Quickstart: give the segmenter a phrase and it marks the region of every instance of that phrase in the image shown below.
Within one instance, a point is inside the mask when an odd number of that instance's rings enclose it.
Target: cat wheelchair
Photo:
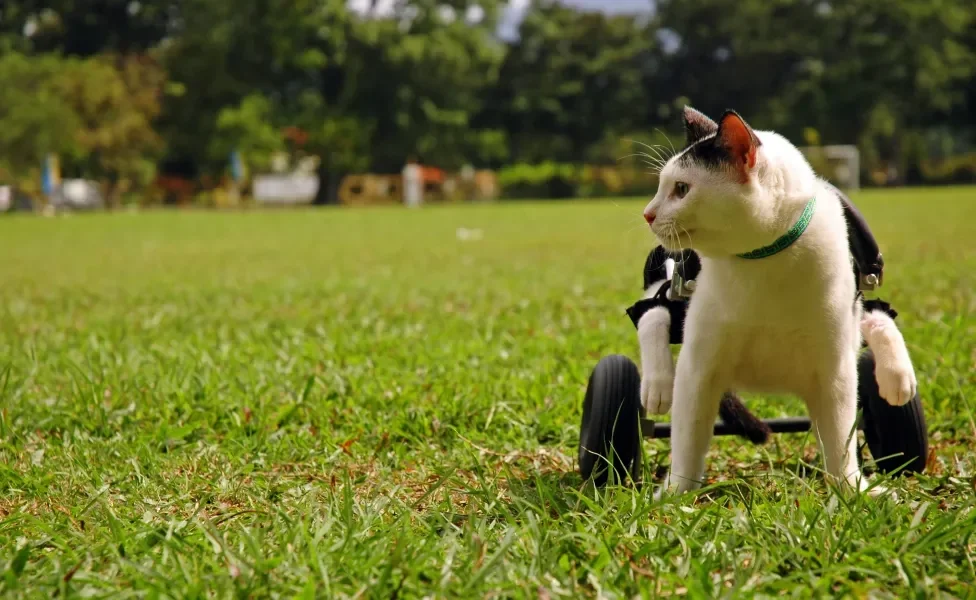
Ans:
[[[628,357],[614,354],[601,359],[590,375],[583,403],[578,456],[581,476],[599,486],[605,485],[613,472],[615,482],[640,481],[642,438],[665,439],[671,436],[671,423],[656,422],[646,416],[640,398],[641,375],[636,364]],[[908,475],[923,472],[928,458],[928,439],[926,422],[917,386],[914,397],[903,406],[891,406],[880,394],[875,375],[875,357],[870,349],[863,349],[858,361],[858,429],[862,431],[876,471],[892,475]],[[665,307],[670,314],[669,344],[680,344],[683,338],[684,318],[701,264],[698,255],[689,250],[671,254],[659,245],[647,257],[643,271],[644,291],[656,282],[663,281],[657,291],[628,308],[626,312],[636,328],[641,317],[652,308]],[[805,416],[761,420],[752,415],[733,392],[726,392],[720,402],[719,419],[712,430],[715,436],[736,435],[756,444],[764,444],[772,433],[802,433],[811,430],[811,420]],[[835,189],[844,209],[848,224],[848,236],[858,294],[878,288],[883,280],[883,260],[875,240],[862,216],[844,194]],[[875,299],[863,301],[863,312],[882,311],[893,319],[898,315],[887,302]],[[858,458],[863,462],[862,445]]]

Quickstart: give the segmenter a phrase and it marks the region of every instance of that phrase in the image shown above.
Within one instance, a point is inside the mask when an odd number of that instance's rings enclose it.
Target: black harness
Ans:
[[[666,280],[651,297],[641,299],[625,310],[636,328],[640,319],[648,310],[660,306],[667,308],[671,317],[670,344],[680,344],[683,338],[684,320],[691,286],[701,269],[701,260],[694,251],[688,249],[672,253],[657,245],[651,252],[645,262],[643,274],[643,290],[656,281]],[[847,196],[834,186],[827,184],[840,200],[846,220],[849,246],[858,297],[863,299],[863,292],[876,289],[883,283],[884,262],[877,243],[865,219]],[[897,314],[888,303],[881,300],[864,300],[864,311],[880,310],[895,318]],[[674,260],[674,274],[669,277],[667,266],[669,260]],[[672,298],[667,297],[670,289]]]

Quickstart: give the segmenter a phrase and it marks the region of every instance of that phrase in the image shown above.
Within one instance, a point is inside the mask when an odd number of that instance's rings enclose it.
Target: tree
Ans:
[[[727,108],[736,108],[758,127],[775,129],[793,140],[802,140],[805,130],[813,130],[824,143],[860,144],[866,166],[878,161],[898,163],[905,172],[910,138],[917,137],[921,129],[936,125],[965,106],[963,87],[976,73],[975,47],[964,36],[973,26],[974,10],[966,0],[852,0],[848,2],[797,2],[789,0],[659,0],[656,26],[670,41],[658,75],[648,80],[648,89],[668,90],[671,105],[688,102],[713,115]]]
[[[583,162],[589,148],[609,135],[624,133],[649,124],[649,101],[642,83],[649,70],[653,70],[655,42],[647,24],[628,16],[609,17],[601,13],[582,13],[553,2],[544,2],[532,6],[519,28],[519,38],[510,45],[493,99],[483,118],[506,129],[512,139],[514,156],[527,161],[553,160]]]
[[[147,59],[118,59],[107,57],[82,59],[61,57],[51,54],[32,56],[10,53],[0,59],[0,77],[6,84],[0,87],[0,164],[15,181],[31,176],[48,153],[58,155],[66,171],[77,171],[84,175],[106,179],[109,201],[116,201],[119,184],[132,181],[146,184],[153,173],[153,153],[162,143],[152,127],[152,120],[158,110],[158,94],[164,74]]]
[[[498,135],[472,128],[472,116],[479,108],[484,91],[493,82],[503,50],[491,37],[494,7],[492,2],[414,0],[397,2],[395,16],[353,13],[345,0],[258,0],[218,1],[188,0],[183,9],[187,17],[178,39],[166,50],[166,61],[184,94],[167,102],[163,120],[175,154],[188,155],[215,168],[224,162],[229,125],[262,102],[262,113],[279,131],[291,126],[303,132],[302,151],[319,157],[320,189],[316,203],[335,202],[339,179],[352,169],[399,170],[408,156],[419,153],[428,161],[451,167],[462,158],[499,150]],[[267,138],[266,128],[237,128],[236,143],[253,143],[239,136],[246,134]],[[194,140],[201,134],[225,140],[202,151]]]
[[[179,0],[83,0],[5,0],[2,4],[3,17],[0,21],[0,31],[26,36],[24,43],[35,53],[57,52],[64,55],[86,57],[105,52],[124,54],[134,53],[141,54],[154,47],[167,35],[171,23],[180,16],[179,9],[181,4]]]
[[[210,154],[227,157],[234,151],[241,152],[251,164],[265,167],[270,164],[271,156],[285,147],[282,133],[272,122],[272,107],[270,101],[262,95],[254,94],[244,98],[239,105],[223,109],[217,118],[216,134],[211,141]]]
[[[133,55],[126,57],[103,55],[96,58],[70,61],[58,86],[64,101],[77,115],[79,125],[74,132],[74,143],[77,157],[74,164],[87,176],[105,181],[108,206],[118,205],[120,191],[130,184],[143,185],[148,184],[155,172],[155,159],[162,146],[162,141],[152,125],[159,111],[159,99],[166,75],[150,57]]]
[[[0,57],[0,122],[0,177],[16,185],[22,185],[30,179],[35,179],[37,171],[45,157],[50,153],[61,155],[75,155],[77,151],[75,133],[80,124],[80,117],[63,102],[62,81],[71,64],[55,56],[30,57],[16,53],[6,53]]]
[[[662,46],[660,72],[647,80],[648,90],[656,90],[662,108],[675,111],[688,102],[707,114],[717,115],[728,108],[733,108],[747,117],[755,127],[775,129],[794,139],[799,139],[804,128],[810,126],[807,115],[824,109],[815,75],[823,71],[822,57],[824,32],[833,25],[823,7],[829,7],[829,3],[797,2],[786,0],[660,0],[656,18],[658,35],[668,42]]]

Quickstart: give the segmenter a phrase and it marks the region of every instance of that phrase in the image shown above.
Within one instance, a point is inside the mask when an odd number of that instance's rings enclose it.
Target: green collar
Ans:
[[[796,223],[783,235],[770,244],[745,253],[737,254],[736,257],[747,259],[762,259],[776,254],[784,250],[794,243],[804,232],[810,224],[815,210],[816,202],[816,196],[808,202]]]

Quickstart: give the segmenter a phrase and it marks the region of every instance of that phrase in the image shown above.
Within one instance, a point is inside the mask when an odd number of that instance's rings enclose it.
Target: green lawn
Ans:
[[[582,484],[574,468],[581,401],[588,374],[600,356],[616,351],[637,357],[635,331],[623,311],[639,294],[643,261],[653,243],[639,214],[644,202],[583,202],[396,209],[91,215],[52,219],[13,217],[0,222],[0,596],[297,597],[624,597],[665,595],[844,594],[905,598],[943,592],[965,598],[976,580],[976,378],[976,187],[865,192],[855,196],[880,241],[887,266],[882,297],[893,303],[913,357],[927,411],[934,454],[927,476],[894,482],[899,499],[837,496],[817,476],[800,476],[802,464],[819,461],[811,436],[780,436],[764,448],[725,438],[714,443],[708,469],[716,485],[707,497],[652,503],[649,488],[596,490]],[[803,414],[796,399],[747,397],[753,409],[765,415]],[[667,461],[667,442],[645,442],[647,479]],[[457,228],[481,229],[482,239],[458,239]]]

